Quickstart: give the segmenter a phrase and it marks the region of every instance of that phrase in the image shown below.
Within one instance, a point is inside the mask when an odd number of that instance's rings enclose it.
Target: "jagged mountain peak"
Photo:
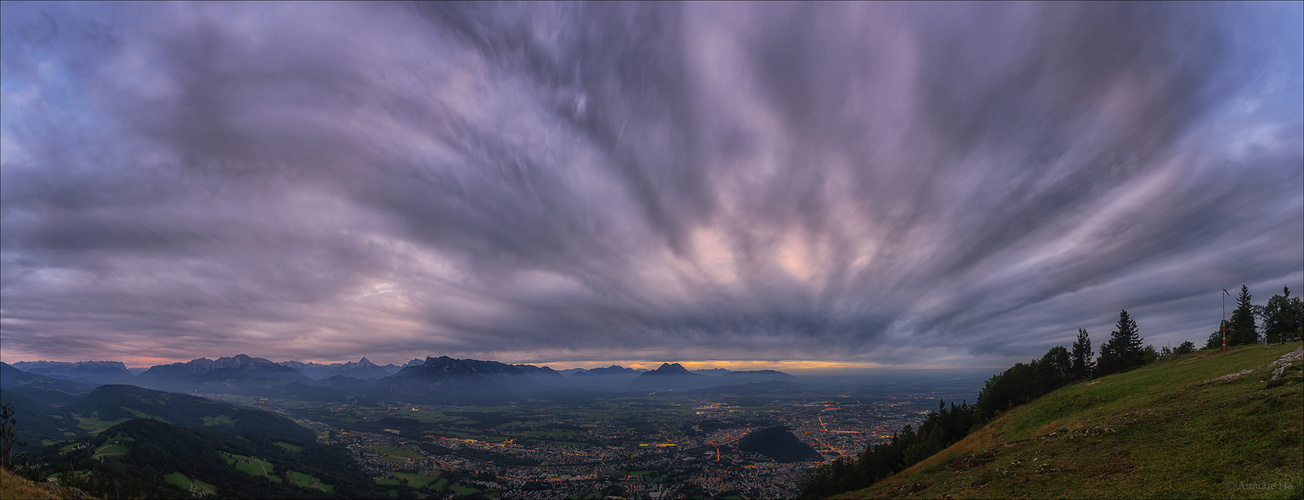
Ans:
[[[338,366],[345,370],[368,370],[380,368],[380,367],[369,360],[365,356],[357,362],[348,362]]]

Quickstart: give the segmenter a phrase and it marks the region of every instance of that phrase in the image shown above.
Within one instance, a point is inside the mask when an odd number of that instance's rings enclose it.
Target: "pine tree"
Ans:
[[[11,469],[24,461],[24,454],[20,451],[27,443],[18,441],[15,429],[16,425],[15,411],[12,403],[3,403],[0,407],[0,468]]]
[[[1144,364],[1144,353],[1136,322],[1132,320],[1126,310],[1121,310],[1120,318],[1115,331],[1111,332],[1111,337],[1101,348],[1096,370],[1099,375],[1106,375],[1129,369]]]
[[[1253,344],[1258,342],[1258,334],[1256,327],[1254,307],[1251,302],[1251,296],[1244,284],[1237,300],[1237,307],[1233,313],[1228,324],[1227,340],[1229,345]]]
[[[1072,346],[1071,359],[1071,372],[1074,378],[1087,378],[1091,376],[1094,368],[1094,363],[1092,359],[1093,352],[1088,332],[1084,329],[1079,329],[1077,339]]]

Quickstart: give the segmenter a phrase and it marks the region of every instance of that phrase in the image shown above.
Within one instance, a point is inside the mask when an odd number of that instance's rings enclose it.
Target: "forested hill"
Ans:
[[[36,457],[38,462],[57,467],[58,483],[106,498],[182,498],[202,495],[223,498],[378,498],[386,495],[366,474],[355,467],[348,451],[341,447],[323,445],[311,442],[293,444],[271,437],[249,434],[239,436],[226,432],[177,426],[156,419],[138,418],[116,425],[83,442],[70,444],[62,450],[47,449],[44,455]]]
[[[239,434],[259,434],[275,436],[281,440],[295,443],[316,441],[314,432],[285,417],[270,412],[240,407],[191,395],[164,392],[127,385],[102,385],[83,395],[73,395],[20,385],[10,389],[0,389],[0,401],[12,404],[16,420],[21,424],[15,428],[16,439],[29,443],[29,450],[34,452],[45,446],[70,439],[78,439],[97,434],[107,427],[136,418],[152,418],[185,427],[203,428]]]
[[[1304,493],[1304,432],[1299,415],[1304,414],[1304,371],[1300,370],[1301,342],[1280,346],[1249,345],[1223,352],[1206,350],[1153,363],[1132,371],[1074,383],[1006,412],[948,448],[866,488],[838,496],[845,498],[911,497],[918,498],[1193,498],[1197,497],[1298,498]]]
[[[232,405],[195,396],[158,391],[126,385],[102,385],[81,399],[69,405],[71,411],[82,414],[95,413],[101,421],[123,421],[143,416],[160,420],[184,427],[207,428],[241,434],[264,434],[297,443],[315,441],[315,434],[309,429],[298,425],[286,418],[269,412],[242,408]]]

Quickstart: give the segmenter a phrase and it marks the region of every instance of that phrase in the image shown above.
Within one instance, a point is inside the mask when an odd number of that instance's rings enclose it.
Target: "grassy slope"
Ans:
[[[1199,352],[1124,373],[1066,387],[1013,410],[940,453],[877,484],[843,497],[1122,498],[1253,498],[1299,496],[1304,477],[1304,375],[1297,361],[1283,383],[1268,384],[1271,369],[1265,365],[1302,346],[1299,342],[1265,349],[1257,345],[1220,352]],[[1250,368],[1254,372],[1228,382],[1201,383],[1221,376]]]
[[[38,484],[24,478],[17,476],[6,470],[0,468],[0,499],[54,499],[77,498],[80,493],[70,489],[51,484]],[[86,499],[93,499],[94,497],[82,496]]]

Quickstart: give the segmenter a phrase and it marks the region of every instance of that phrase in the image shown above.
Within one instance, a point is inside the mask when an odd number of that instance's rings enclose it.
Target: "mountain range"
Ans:
[[[357,362],[353,362],[326,364],[321,364],[310,362],[287,361],[278,363],[283,366],[295,369],[308,378],[315,380],[322,380],[337,376],[343,376],[360,379],[377,379],[389,376],[397,372],[404,367],[411,365],[414,361],[418,364],[423,361],[415,359],[403,366],[391,364],[383,365],[377,365],[363,357]]]
[[[732,371],[720,369],[714,369],[707,372],[721,375],[715,376],[690,371],[677,363],[664,363],[656,369],[639,374],[629,385],[630,389],[644,391],[691,390],[725,386],[738,386],[771,382],[789,382],[795,380],[794,376],[774,370],[744,371]]]
[[[133,374],[128,370],[124,363],[115,361],[91,361],[75,362],[38,361],[34,362],[18,362],[11,365],[19,370],[30,373],[100,384],[124,382],[132,378]]]
[[[655,370],[645,371],[614,365],[603,368],[556,370],[552,367],[455,358],[444,356],[414,359],[402,365],[377,365],[364,357],[356,362],[325,364],[292,361],[278,362],[241,354],[217,359],[199,358],[183,363],[156,365],[134,377],[123,363],[113,361],[63,362],[41,361],[5,365],[5,384],[25,384],[32,390],[52,391],[52,396],[84,393],[103,384],[125,384],[180,393],[218,393],[288,397],[318,401],[392,400],[428,403],[468,404],[565,397],[594,393],[676,391],[714,389],[756,390],[748,385],[794,382],[797,377],[773,370],[741,371],[714,369],[692,372],[677,363],[665,363]],[[786,385],[771,390],[790,390]]]

